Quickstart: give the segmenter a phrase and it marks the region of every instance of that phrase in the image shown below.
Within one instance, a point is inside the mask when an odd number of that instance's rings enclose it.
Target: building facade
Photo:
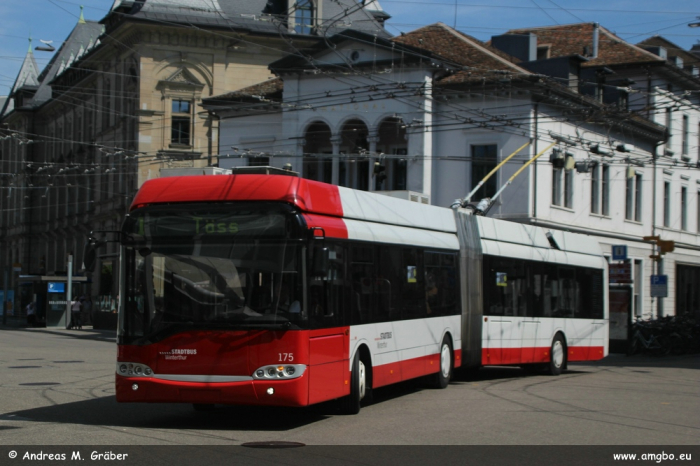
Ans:
[[[612,276],[610,299],[613,338],[625,339],[627,323],[636,316],[647,318],[700,309],[694,290],[698,289],[700,206],[698,167],[697,93],[686,92],[698,84],[692,69],[678,68],[641,47],[626,43],[599,26],[595,42],[594,25],[578,25],[580,36],[568,34],[580,41],[575,49],[558,51],[554,40],[529,31],[508,33],[486,44],[439,23],[383,42],[361,34],[343,34],[332,38],[333,52],[318,47],[306,60],[291,56],[270,65],[279,80],[204,100],[203,106],[221,117],[221,167],[290,164],[301,176],[364,190],[378,191],[447,207],[458,198],[461,202],[498,163],[516,154],[468,199],[473,205],[483,198],[493,198],[501,187],[507,186],[488,209],[488,216],[592,235],[599,241],[614,266],[613,247],[625,245],[628,257]],[[668,297],[652,296],[651,275],[668,275]],[[652,259],[659,252],[648,236],[674,242],[675,250]],[[682,115],[672,110],[671,131],[665,119],[669,102],[675,102],[687,112]],[[638,63],[652,77],[644,80],[631,72]],[[526,160],[537,158],[533,164],[519,173]],[[677,79],[670,88],[663,79]],[[614,59],[623,62],[613,69]]]
[[[389,37],[382,24],[389,17],[375,4],[370,10],[354,1],[230,0],[116,0],[101,22],[85,21],[83,16],[44,70],[38,70],[31,48],[10,96],[4,103],[1,115],[2,184],[0,234],[0,267],[8,272],[7,289],[16,292],[15,308],[22,309],[38,292],[28,278],[66,276],[69,255],[73,257],[71,274],[81,275],[83,244],[91,231],[113,232],[119,229],[136,189],[146,180],[158,176],[161,168],[204,167],[216,165],[218,152],[218,118],[200,108],[201,99],[249,86],[271,77],[268,64],[291,53],[300,53],[321,41],[326,34],[354,28],[382,37]],[[117,245],[110,241],[101,253],[97,269],[85,286],[76,288],[76,293],[93,295],[107,311],[113,309],[118,274]],[[107,239],[114,239],[114,234],[100,233]]]

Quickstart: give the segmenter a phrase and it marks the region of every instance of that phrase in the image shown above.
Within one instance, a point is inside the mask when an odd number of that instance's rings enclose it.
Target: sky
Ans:
[[[628,42],[637,43],[653,35],[661,35],[687,50],[700,41],[700,27],[690,29],[689,23],[700,22],[700,2],[696,0],[676,0],[669,2],[646,0],[590,0],[583,2],[575,0],[457,0],[379,0],[383,9],[393,17],[387,23],[387,30],[395,35],[437,22],[442,22],[476,38],[485,41],[510,29],[596,21]],[[84,19],[97,21],[101,20],[113,4],[113,0],[0,0],[0,97],[8,94],[16,78],[29,46],[29,36],[33,39],[32,48],[41,45],[40,40],[51,40],[57,49],[79,20],[81,5],[84,5]],[[49,52],[33,51],[39,67],[43,69],[53,55]]]

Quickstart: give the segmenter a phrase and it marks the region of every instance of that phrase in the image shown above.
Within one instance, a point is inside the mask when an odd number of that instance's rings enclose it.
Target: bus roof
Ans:
[[[452,233],[457,232],[452,209],[428,205],[374,193],[366,192],[292,176],[239,174],[235,175],[169,177],[150,180],[143,184],[132,202],[131,210],[151,204],[164,204],[198,202],[269,201],[285,202],[293,205],[303,212],[394,225],[398,225]]]

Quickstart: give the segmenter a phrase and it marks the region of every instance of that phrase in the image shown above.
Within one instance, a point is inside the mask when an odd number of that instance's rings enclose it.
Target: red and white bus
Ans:
[[[597,360],[607,355],[608,328],[606,263],[597,242],[585,236],[475,216],[466,212],[437,207],[289,176],[240,174],[228,176],[195,176],[163,178],[146,182],[136,195],[121,232],[120,301],[115,395],[120,402],[184,402],[201,408],[216,404],[303,406],[341,398],[345,412],[356,413],[373,388],[428,375],[437,387],[447,387],[455,367],[499,364],[530,365],[558,374],[568,361]]]

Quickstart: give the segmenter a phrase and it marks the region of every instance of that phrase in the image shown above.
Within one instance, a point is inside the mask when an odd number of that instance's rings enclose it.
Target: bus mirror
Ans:
[[[328,273],[330,259],[329,258],[329,248],[320,246],[315,248],[312,261],[311,273],[312,277],[317,278],[325,278]]]
[[[88,237],[87,241],[84,248],[83,259],[83,268],[88,272],[92,272],[94,271],[97,259],[97,250],[102,247],[105,243],[104,241],[100,241],[93,237]]]

